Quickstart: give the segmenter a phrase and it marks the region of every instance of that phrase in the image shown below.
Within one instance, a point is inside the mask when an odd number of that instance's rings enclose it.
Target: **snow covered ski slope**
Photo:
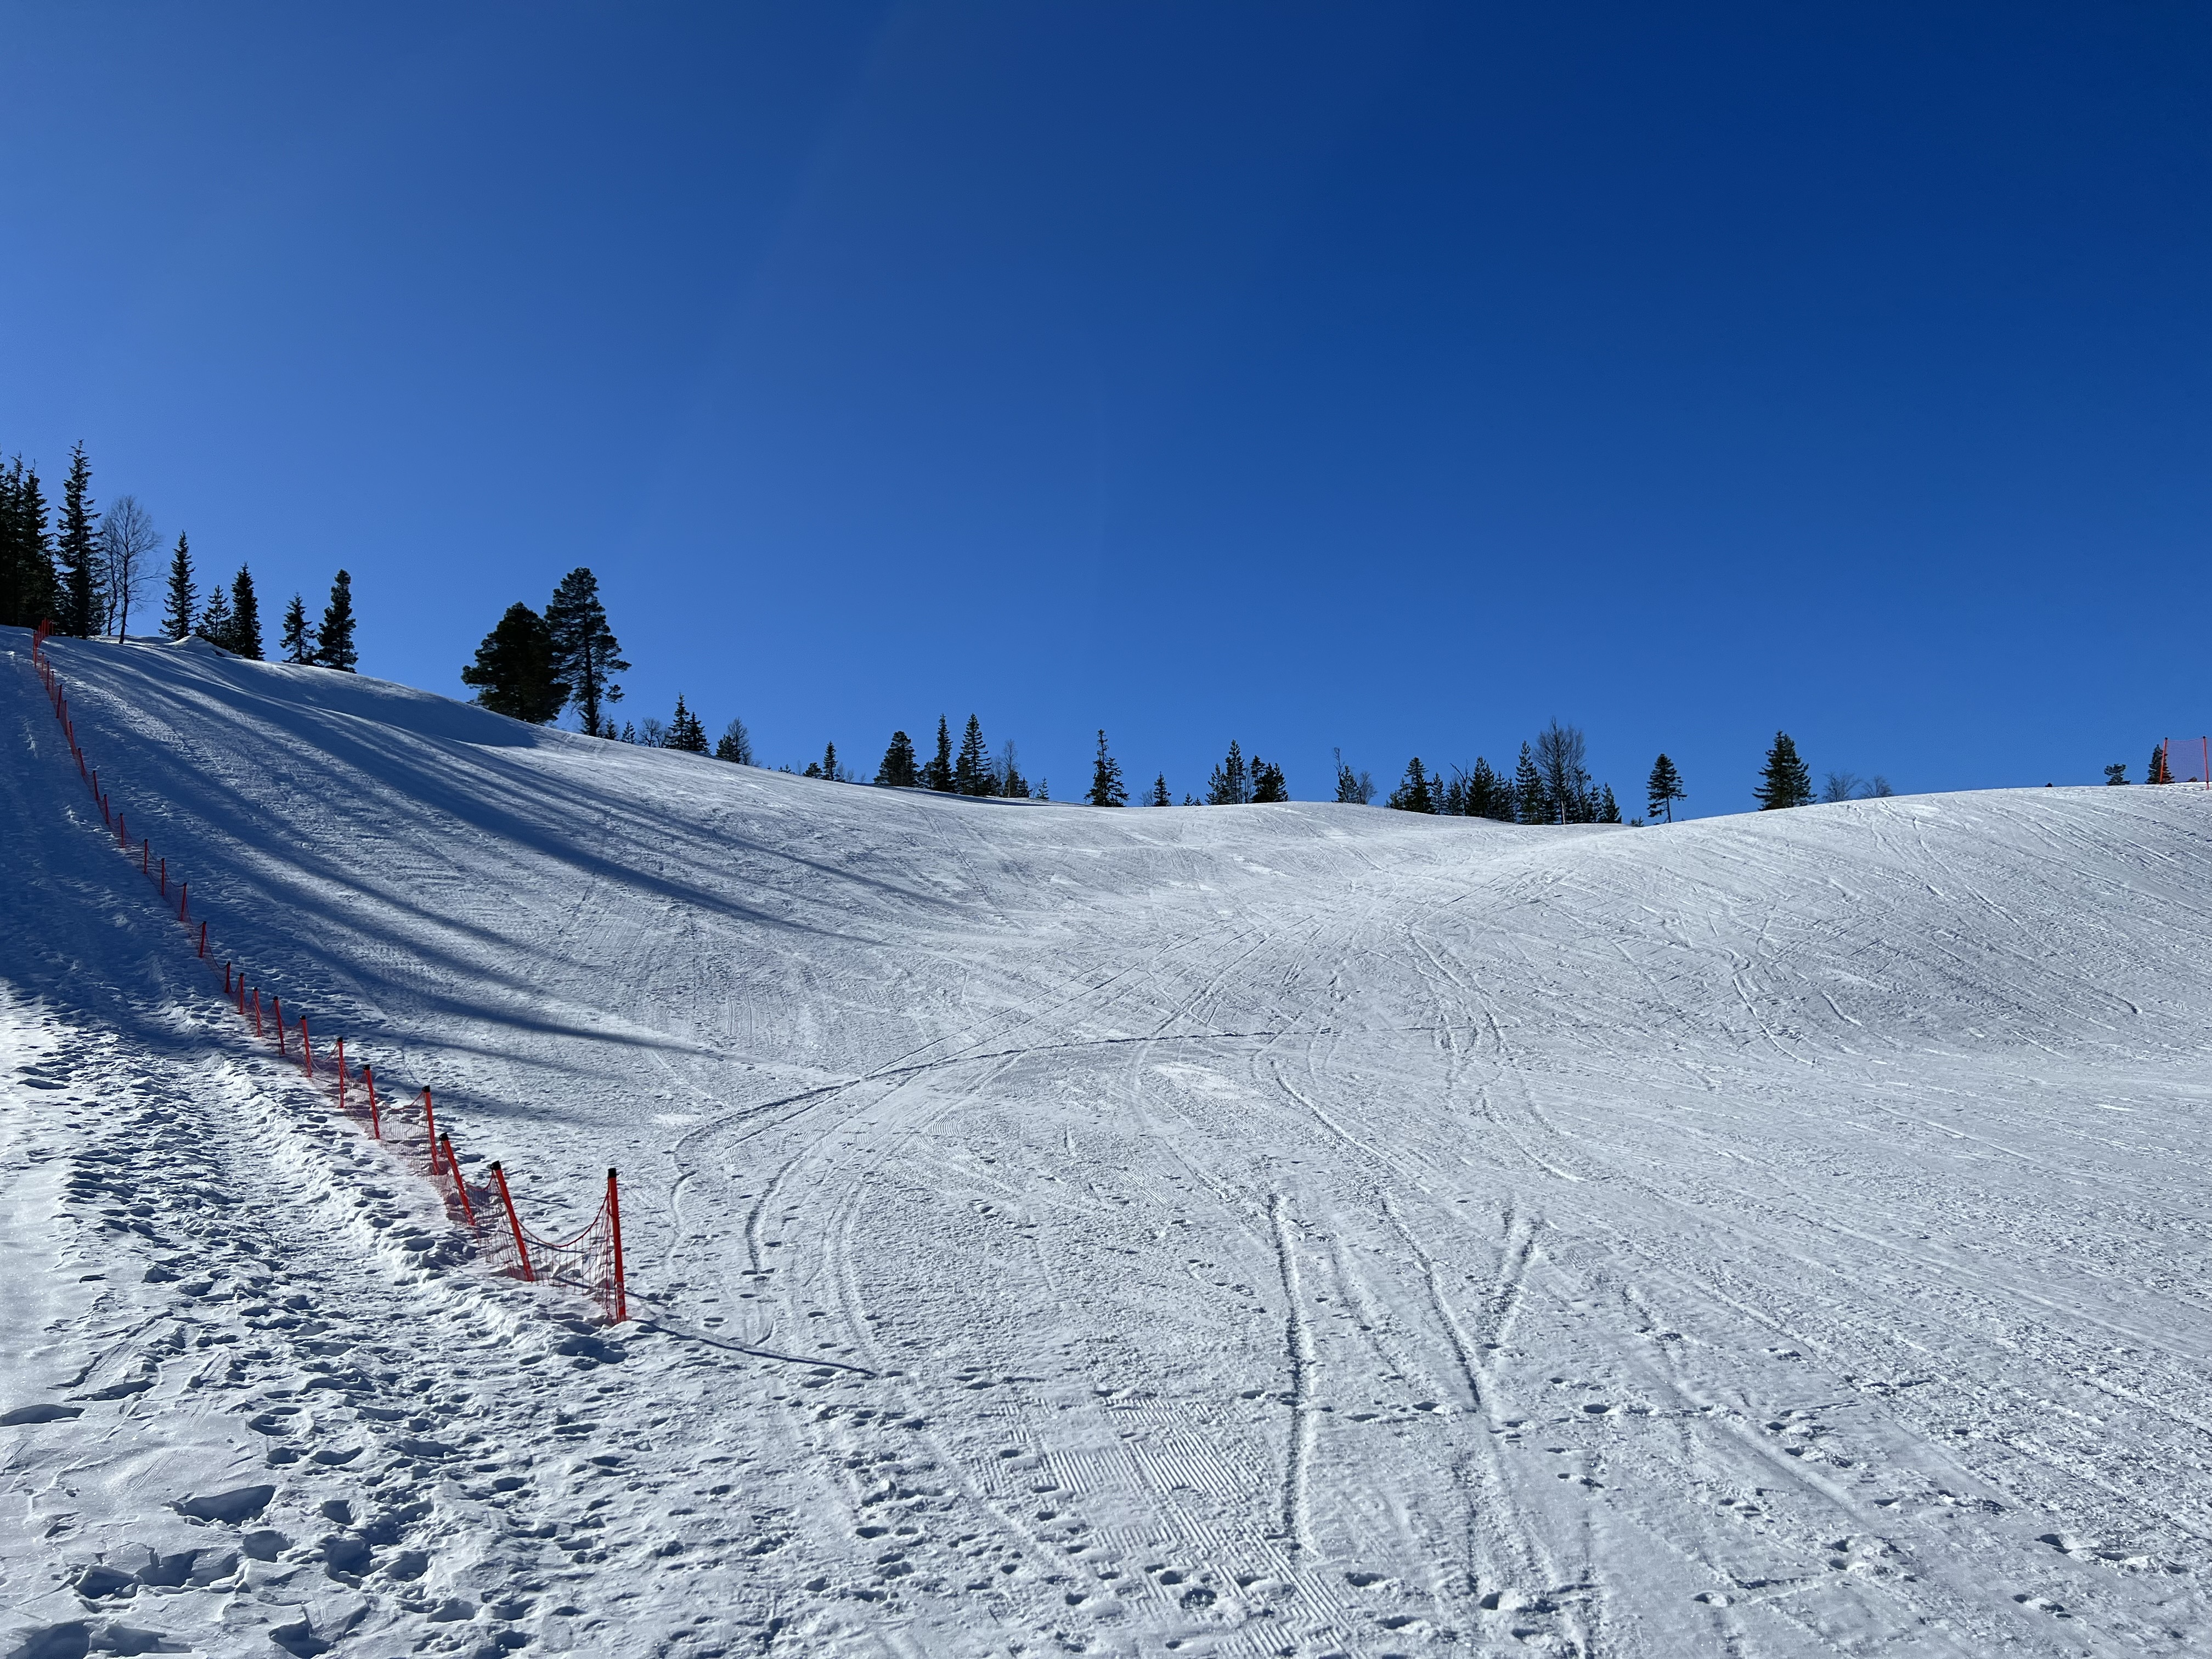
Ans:
[[[0,630],[0,1136],[9,1185],[0,1226],[10,1340],[0,1357],[0,1654],[171,1650],[793,1655],[2181,1654],[2212,1650],[2212,1400],[2205,1127],[2212,1083],[2212,794],[2176,788],[2039,790],[1891,799],[1638,830],[1527,830],[1322,805],[1107,811],[879,793],[535,730],[397,685],[172,647],[55,642],[82,744],[234,954],[398,1086],[428,1082],[471,1159],[506,1158],[547,1230],[588,1215],[606,1165],[622,1168],[633,1322],[491,1273],[421,1181],[240,1030],[156,900],[105,838],[14,630]]]

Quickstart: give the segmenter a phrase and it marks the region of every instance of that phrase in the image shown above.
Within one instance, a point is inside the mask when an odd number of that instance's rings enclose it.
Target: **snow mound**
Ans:
[[[2037,790],[1898,799],[1625,832],[1514,828],[1332,805],[1029,811],[816,781],[528,727],[399,685],[174,646],[56,642],[82,744],[234,957],[402,1090],[427,1082],[472,1158],[502,1158],[542,1229],[581,1224],[619,1165],[635,1321],[603,1328],[581,1297],[498,1277],[420,1182],[238,1029],[68,764],[17,630],[0,630],[9,966],[0,988],[0,1138],[13,1178],[0,1234],[18,1341],[0,1359],[0,1448],[17,1501],[0,1527],[0,1651],[204,1650],[987,1652],[2185,1653],[2208,1621],[2206,1060],[2212,1047],[2212,793],[2181,788]]]

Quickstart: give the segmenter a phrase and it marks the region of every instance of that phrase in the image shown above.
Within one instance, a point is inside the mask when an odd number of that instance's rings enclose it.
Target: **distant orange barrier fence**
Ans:
[[[276,993],[269,996],[265,1021],[261,987],[249,985],[242,965],[224,958],[221,996],[262,1040],[273,1035],[278,1055],[289,1059],[289,1026],[296,1025],[298,1057],[304,1079],[330,1096],[340,1115],[363,1123],[373,1139],[392,1146],[402,1158],[418,1159],[455,1222],[471,1236],[485,1255],[518,1279],[580,1285],[599,1303],[611,1323],[626,1321],[627,1312],[617,1170],[607,1170],[605,1195],[589,1223],[565,1240],[544,1239],[522,1224],[502,1163],[488,1165],[489,1182],[470,1183],[453,1150],[450,1124],[441,1131],[428,1085],[413,1103],[379,1099],[372,1066],[363,1062],[357,1070],[361,1103],[349,1099],[348,1062],[342,1036],[318,1060],[305,1014],[288,1019]],[[124,854],[138,851],[142,872],[167,903],[171,874],[165,857],[154,853],[149,836],[133,850],[124,813],[77,744],[64,687],[43,648],[52,625],[43,622],[33,634],[32,658],[75,762]],[[190,913],[189,884],[178,876],[175,919],[189,930],[198,959],[211,975],[216,967],[207,921]],[[421,1133],[386,1132],[393,1119],[420,1119]],[[504,1228],[487,1220],[495,1200]]]
[[[2212,738],[2163,739],[2155,751],[2151,775],[2145,782],[2154,784],[2184,783],[2212,788]]]

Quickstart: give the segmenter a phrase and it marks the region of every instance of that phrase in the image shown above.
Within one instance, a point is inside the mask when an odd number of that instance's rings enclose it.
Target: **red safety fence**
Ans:
[[[318,1057],[306,1015],[287,1016],[277,994],[248,984],[243,966],[223,958],[221,995],[259,1039],[274,1041],[278,1055],[298,1061],[305,1079],[322,1088],[339,1111],[420,1170],[439,1191],[453,1220],[474,1237],[482,1253],[519,1279],[579,1285],[599,1303],[611,1323],[627,1320],[617,1170],[608,1170],[604,1198],[588,1224],[565,1240],[546,1240],[522,1224],[503,1164],[489,1164],[484,1179],[471,1181],[453,1148],[452,1124],[440,1125],[432,1089],[426,1085],[413,1100],[379,1092],[373,1066],[364,1062],[350,1073],[343,1037]],[[65,690],[43,647],[52,624],[43,622],[33,635],[33,659],[71,753],[122,853],[134,858],[167,903],[174,872],[176,915],[210,975],[216,970],[208,921],[191,913],[188,884],[143,836],[133,844],[125,816],[77,744]]]
[[[2212,739],[2199,738],[2163,740],[2156,752],[2148,783],[2182,783],[2212,787]]]

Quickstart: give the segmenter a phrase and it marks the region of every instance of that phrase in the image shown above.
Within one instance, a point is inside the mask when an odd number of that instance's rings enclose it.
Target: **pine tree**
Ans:
[[[955,787],[951,744],[947,720],[941,715],[939,726],[935,755],[922,771],[923,787],[938,793],[951,793]]]
[[[73,637],[90,637],[99,620],[97,599],[97,518],[88,490],[91,472],[81,441],[73,451],[70,470],[64,485],[64,495],[57,540],[59,568],[61,614],[58,631]]]
[[[1431,782],[1419,757],[1415,757],[1410,762],[1401,784],[1385,800],[1386,807],[1401,811],[1434,814],[1437,809]]]
[[[622,688],[611,679],[614,674],[628,672],[631,665],[620,656],[621,649],[599,594],[597,580],[587,568],[578,567],[561,580],[544,616],[550,635],[554,677],[569,688],[569,698],[586,732],[601,731],[603,706],[621,702]],[[611,729],[611,714],[607,714],[603,725]]]
[[[1516,769],[1514,791],[1516,816],[1520,823],[1531,824],[1550,823],[1553,817],[1541,776],[1537,769],[1530,745],[1523,742]]]
[[[1340,749],[1333,750],[1336,763],[1335,800],[1340,804],[1356,804],[1365,805],[1371,803],[1376,787],[1370,774],[1364,769],[1356,771],[1343,762]]]
[[[919,781],[915,752],[910,738],[902,730],[895,731],[874,781],[878,787],[911,788],[917,787]]]
[[[318,631],[315,660],[325,667],[348,672],[356,672],[358,655],[355,644],[355,620],[350,593],[350,574],[342,568],[336,574],[322,623]]]
[[[716,759],[727,763],[750,766],[756,763],[749,732],[741,719],[732,717],[717,742],[714,752]]]
[[[1167,806],[1173,804],[1164,780],[1164,771],[1157,776],[1152,794],[1146,804],[1152,806]]]
[[[826,743],[824,757],[819,764],[819,775],[829,781],[846,781],[842,778],[834,742]]]
[[[1251,763],[1252,787],[1249,799],[1254,805],[1286,802],[1290,799],[1285,775],[1279,767],[1264,761],[1255,755]]]
[[[991,758],[984,741],[978,717],[970,714],[953,769],[953,786],[955,793],[971,797],[988,796],[995,793]]]
[[[1655,762],[1647,785],[1647,817],[1656,821],[1663,814],[1667,822],[1672,822],[1672,805],[1674,801],[1687,799],[1679,771],[1668,756],[1662,752]]]
[[[2109,786],[2127,785],[2126,767],[2123,762],[2107,765],[2104,769],[2106,784]]]
[[[283,618],[280,637],[280,646],[285,654],[284,660],[292,665],[312,665],[315,662],[316,642],[307,623],[301,596],[295,592],[289,603]]]
[[[1468,781],[1465,811],[1468,816],[1510,823],[1515,819],[1513,791],[1484,757],[1479,757]]]
[[[1252,798],[1246,765],[1237,743],[1232,738],[1226,757],[1210,774],[1206,804],[1215,805],[1246,804]]]
[[[196,630],[199,637],[227,652],[234,650],[234,620],[228,592],[218,583],[211,590]]]
[[[1595,802],[1595,821],[1602,823],[1619,823],[1623,821],[1615,797],[1608,783],[1601,787]]]
[[[553,678],[551,634],[544,619],[526,605],[516,601],[478,646],[474,663],[460,670],[461,683],[478,689],[474,702],[493,712],[534,724],[544,724],[556,719],[568,699],[568,686]]]
[[[249,569],[243,564],[233,584],[231,597],[231,649],[237,655],[256,662],[264,659],[264,640],[258,619],[258,603]]]
[[[2154,747],[2145,781],[2146,784],[2154,785],[2169,784],[2173,781],[2167,760],[2166,746],[2162,742]]]
[[[702,722],[687,707],[684,696],[679,693],[664,744],[665,747],[683,752],[702,755],[707,754],[708,746]]]
[[[26,467],[19,456],[0,472],[0,623],[33,628],[56,613],[58,588],[46,502],[36,471]]]
[[[1122,782],[1120,764],[1109,754],[1105,733],[1101,728],[1097,732],[1097,747],[1092,782],[1086,799],[1091,805],[1102,807],[1122,807],[1127,805],[1127,794]]]
[[[813,779],[819,779],[823,775],[821,763],[810,760],[800,775]]]
[[[1814,795],[1809,771],[1788,734],[1778,731],[1762,771],[1762,781],[1753,793],[1762,810],[1788,809],[1811,804]]]
[[[162,625],[165,636],[174,641],[191,633],[198,599],[194,575],[186,536],[180,532],[174,551],[167,592],[167,605]]]

